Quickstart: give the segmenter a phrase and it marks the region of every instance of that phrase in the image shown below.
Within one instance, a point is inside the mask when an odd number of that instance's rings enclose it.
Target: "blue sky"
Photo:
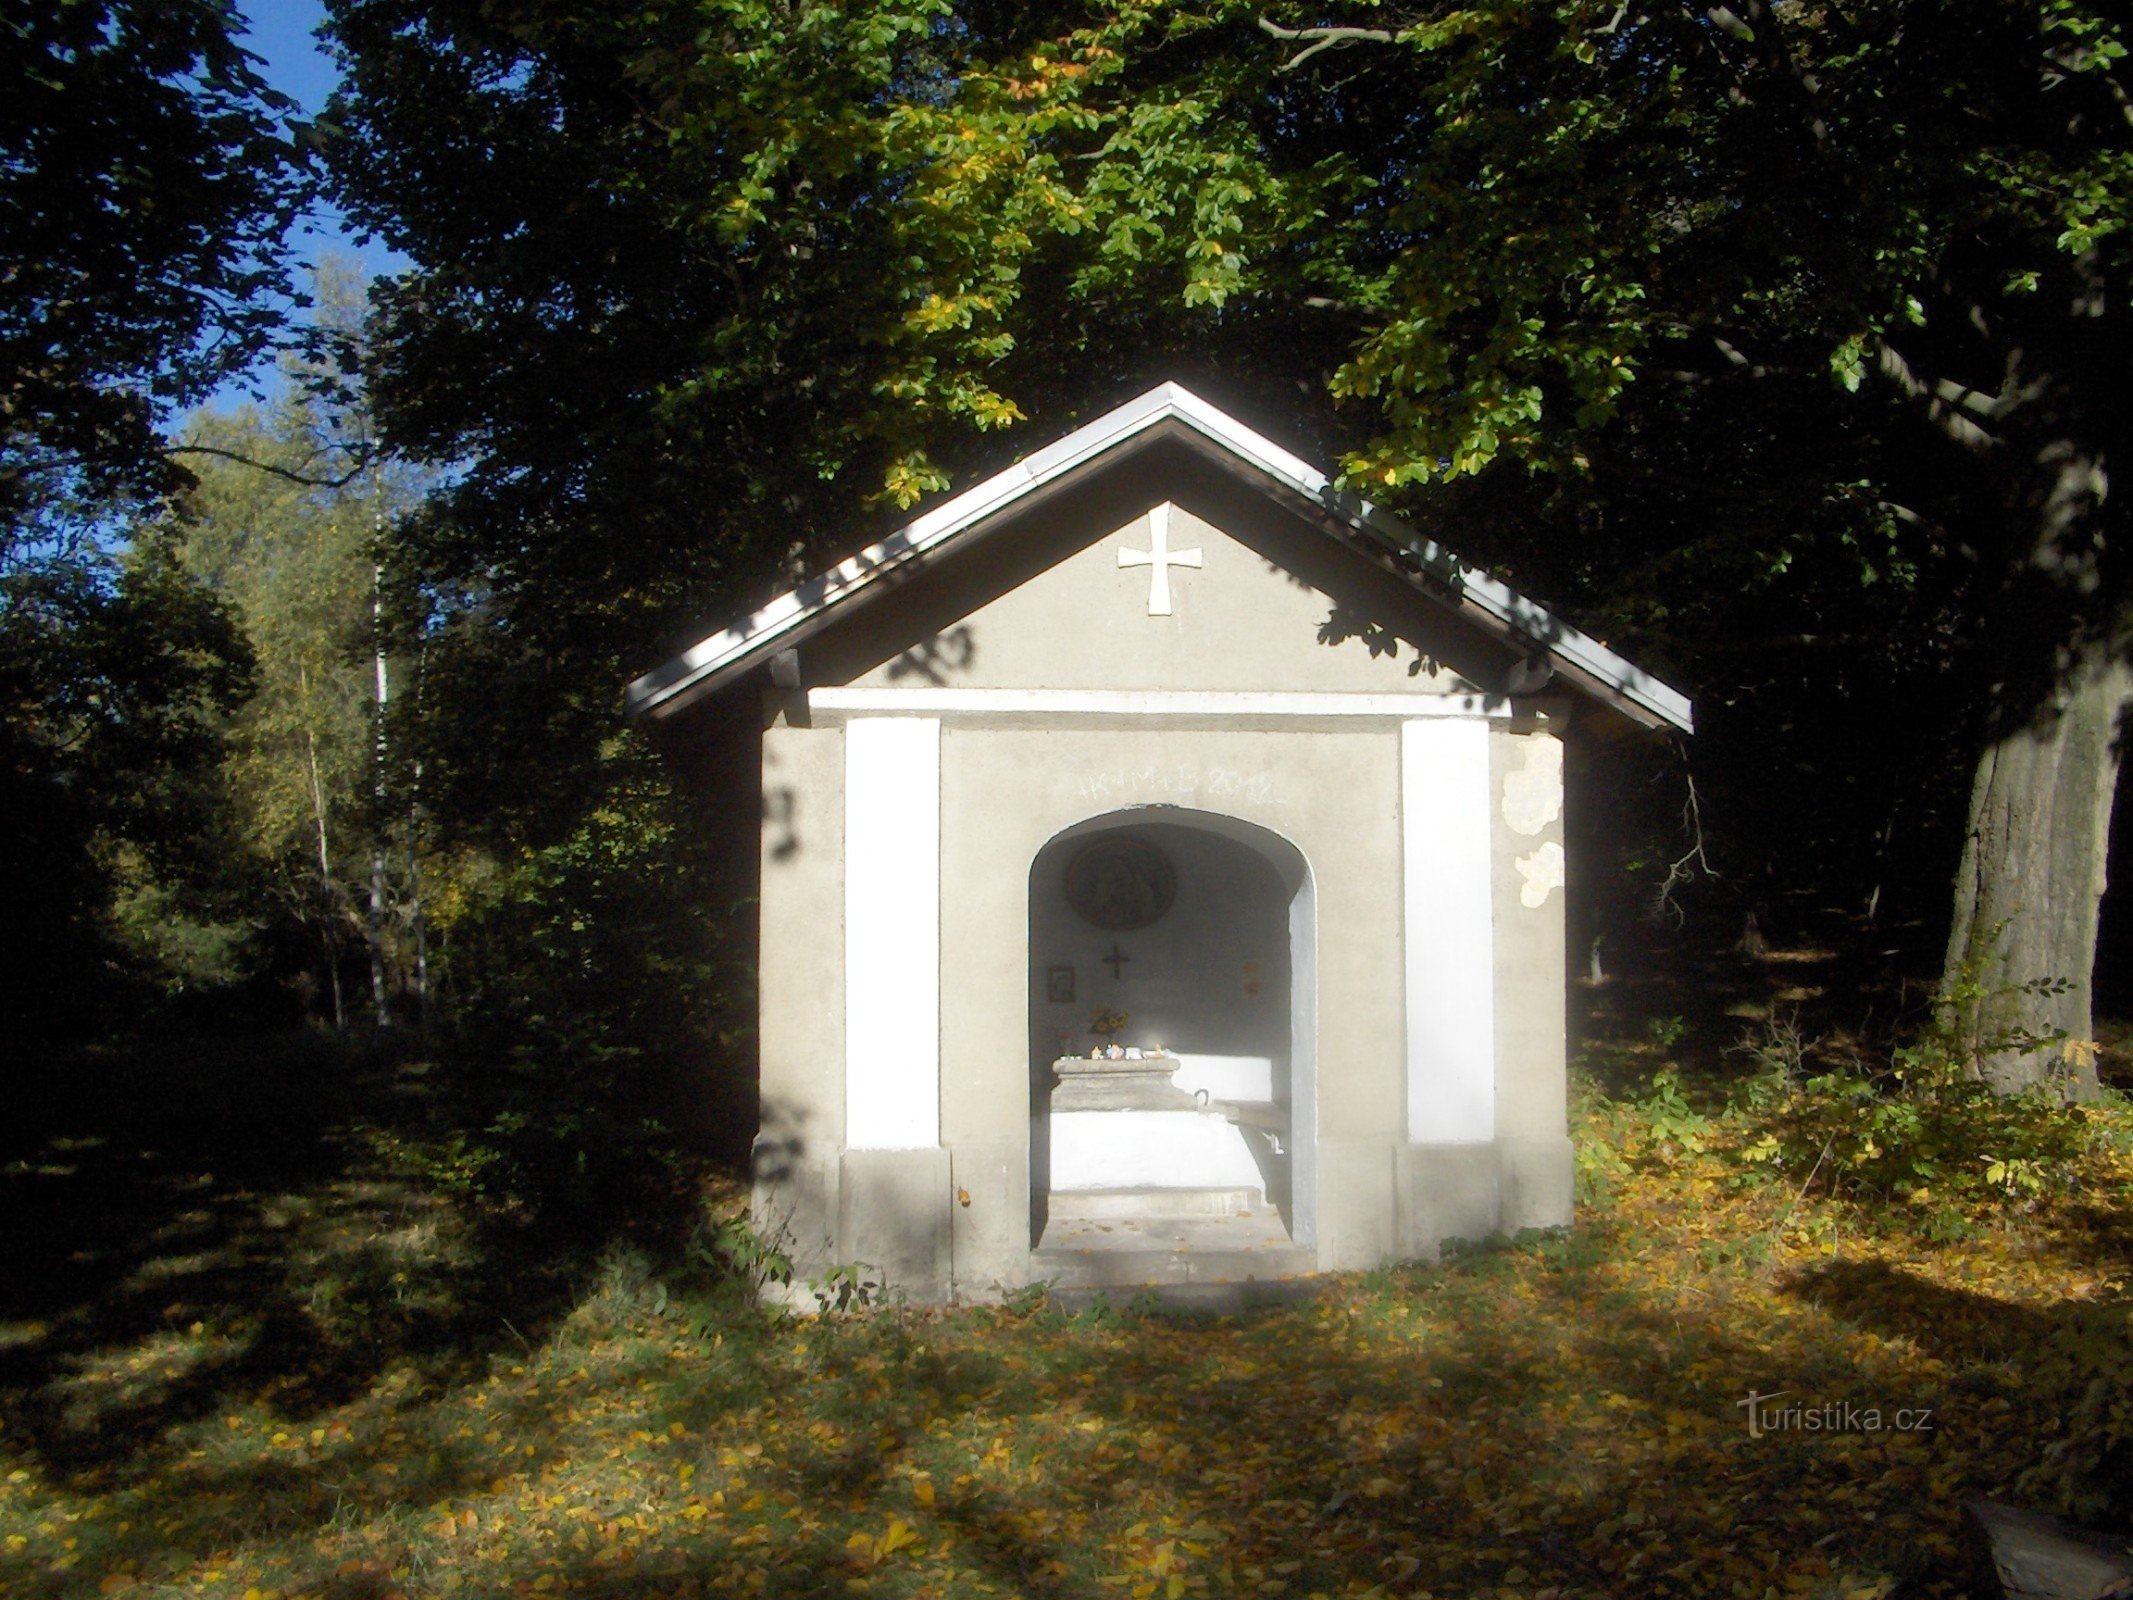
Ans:
[[[338,73],[316,34],[325,19],[321,0],[249,0],[240,8],[247,21],[244,45],[264,61],[263,73],[272,85],[298,102],[306,115],[318,115],[336,86]],[[376,243],[358,245],[337,213],[323,212],[313,218],[298,244],[305,253],[324,245],[359,256],[374,273],[394,271],[406,265],[406,260]]]
[[[319,113],[336,85],[338,74],[316,34],[324,19],[322,0],[245,0],[240,9],[248,24],[242,42],[263,61],[262,73],[272,85],[298,102],[306,116]],[[391,273],[409,265],[406,259],[377,242],[360,243],[350,232],[342,216],[329,208],[316,208],[289,240],[300,260],[314,260],[327,252],[352,257],[372,275]],[[247,398],[243,385],[228,385],[210,402],[220,406],[234,405]],[[271,384],[271,373],[261,372],[259,381]]]
[[[317,0],[251,0],[241,8],[247,22],[244,45],[267,62],[266,74],[278,89],[296,99],[308,114],[317,114],[336,83],[334,70],[315,35],[324,18],[323,5]]]

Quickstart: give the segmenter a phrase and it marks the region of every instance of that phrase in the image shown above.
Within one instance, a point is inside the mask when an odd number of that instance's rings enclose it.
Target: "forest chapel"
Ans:
[[[1574,1159],[1566,1128],[1563,776],[1566,741],[1693,725],[1686,698],[1178,385],[1164,384],[1042,449],[682,653],[629,688],[632,713],[682,723],[721,702],[761,732],[760,1130],[755,1143],[755,1226],[790,1249],[800,1278],[862,1262],[912,1300],[988,1299],[1034,1282],[1099,1286],[1272,1280],[1434,1254],[1443,1242],[1571,1221]]]

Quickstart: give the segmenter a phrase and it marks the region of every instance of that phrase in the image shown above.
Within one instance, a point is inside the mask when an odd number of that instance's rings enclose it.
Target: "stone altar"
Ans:
[[[1167,1056],[1137,1059],[1061,1057],[1050,1065],[1055,1082],[1050,1094],[1051,1188],[1055,1194],[1098,1191],[1248,1190],[1263,1199],[1267,1178],[1229,1104],[1186,1093],[1173,1082],[1180,1058]]]
[[[1052,1112],[1146,1110],[1154,1111],[1197,1110],[1197,1101],[1176,1085],[1173,1078],[1181,1062],[1174,1056],[1117,1059],[1061,1057],[1050,1065],[1055,1080],[1050,1097]]]

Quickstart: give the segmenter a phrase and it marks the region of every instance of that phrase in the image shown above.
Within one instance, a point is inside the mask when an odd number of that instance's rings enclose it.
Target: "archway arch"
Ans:
[[[1084,819],[1056,833],[1034,854],[1029,879],[1029,1026],[1032,1240],[1042,1241],[1056,1209],[1096,1202],[1125,1210],[1220,1205],[1222,1195],[1254,1189],[1296,1246],[1316,1243],[1316,899],[1309,862],[1294,844],[1265,827],[1220,813],[1158,804],[1125,808]],[[1127,1074],[1138,1087],[1123,1096],[1071,1070],[1064,1084],[1053,1063],[1101,1047],[1089,1025],[1098,1009],[1127,1014],[1121,1047],[1164,1054],[1176,1067]]]

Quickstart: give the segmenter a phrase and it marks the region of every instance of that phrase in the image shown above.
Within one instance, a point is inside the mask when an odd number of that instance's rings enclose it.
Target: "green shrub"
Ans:
[[[1598,1203],[1633,1167],[1666,1166],[1682,1156],[1703,1153],[1719,1124],[1691,1101],[1679,1069],[1669,1066],[1653,1074],[1643,1092],[1610,1098],[1588,1079],[1582,1079],[1576,1091],[1577,1119],[1585,1131],[1579,1142],[1577,1176],[1580,1203]]]
[[[1697,1154],[1703,1152],[1715,1129],[1712,1119],[1693,1107],[1686,1095],[1679,1070],[1669,1066],[1653,1075],[1648,1093],[1629,1102],[1632,1110],[1641,1123],[1648,1151],[1664,1161],[1678,1154]]]
[[[744,1212],[725,1221],[707,1243],[699,1239],[691,1248],[699,1264],[710,1267],[719,1275],[744,1285],[752,1298],[759,1298],[768,1287],[790,1285],[794,1267],[788,1249],[789,1235],[780,1227],[768,1239],[758,1232],[750,1215]]]
[[[1766,1058],[1735,1100],[1740,1139],[1732,1154],[1741,1164],[1780,1172],[1795,1182],[1877,1201],[1902,1201],[1916,1207],[1992,1208],[2031,1201],[2065,1192],[2092,1137],[2088,1119],[2079,1107],[2065,1105],[2044,1091],[2006,1097],[1966,1072],[1939,1037],[1897,1050],[1886,1070],[1848,1064],[1814,1073],[1791,1070]]]
[[[620,735],[601,751],[601,783],[583,814],[560,836],[457,871],[431,908],[438,1007],[448,1018],[425,1131],[400,1134],[389,1154],[402,1172],[497,1210],[590,1236],[617,1228],[679,1248],[692,1222],[700,1172],[708,1157],[743,1152],[754,1124],[753,1088],[738,1020],[752,1011],[752,977],[746,969],[748,906],[724,877],[703,816],[674,785],[644,740]]]

